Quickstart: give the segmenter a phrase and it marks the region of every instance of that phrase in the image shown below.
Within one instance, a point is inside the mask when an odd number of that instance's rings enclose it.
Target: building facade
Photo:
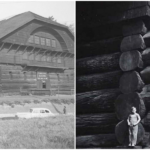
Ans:
[[[63,94],[70,94],[72,89],[73,91],[74,83],[74,39],[73,35],[67,27],[56,22],[54,22],[47,18],[42,17],[31,12],[26,12],[0,22],[0,79],[1,91],[4,93],[24,92],[25,91],[33,93],[31,94],[47,93],[51,94],[53,93],[59,92]]]

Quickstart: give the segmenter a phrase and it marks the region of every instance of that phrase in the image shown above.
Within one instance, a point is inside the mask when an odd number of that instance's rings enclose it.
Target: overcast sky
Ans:
[[[4,19],[8,17],[10,17],[14,15],[28,11],[34,12],[35,13],[44,17],[54,16],[54,18],[58,21],[56,22],[63,23],[68,23],[66,24],[74,23],[75,14],[75,2],[71,1],[21,1],[23,2],[19,1],[0,1],[0,20]]]

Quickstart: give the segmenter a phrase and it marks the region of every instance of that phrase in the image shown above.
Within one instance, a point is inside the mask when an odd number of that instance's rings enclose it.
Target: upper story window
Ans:
[[[28,42],[33,43],[34,43],[34,37],[35,36],[31,35],[28,40]]]
[[[39,39],[39,37],[38,36],[34,36],[34,40],[35,44],[40,44]]]
[[[41,38],[41,45],[45,45],[45,38]]]
[[[50,39],[46,39],[46,46],[51,46],[51,42]]]
[[[56,42],[53,38],[52,43],[52,47],[56,47]]]

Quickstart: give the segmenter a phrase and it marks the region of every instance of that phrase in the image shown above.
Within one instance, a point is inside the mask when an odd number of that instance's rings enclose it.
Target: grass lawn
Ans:
[[[27,119],[9,120],[0,120],[0,149],[67,149],[71,148],[70,149],[74,148],[74,116],[70,116],[60,115],[62,116],[58,116],[46,118]]]

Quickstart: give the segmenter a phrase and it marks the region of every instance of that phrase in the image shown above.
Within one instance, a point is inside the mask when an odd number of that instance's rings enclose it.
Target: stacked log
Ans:
[[[146,83],[147,83],[149,79],[148,78],[149,68],[142,70],[139,74],[139,70],[143,69],[144,65],[144,63],[142,57],[143,56],[146,61],[147,57],[147,51],[144,51],[143,54],[139,51],[145,50],[146,46],[143,36],[146,32],[147,30],[144,24],[144,22],[140,21],[133,23],[132,21],[132,26],[136,28],[135,29],[130,26],[127,25],[123,26],[123,33],[125,36],[122,41],[120,49],[122,53],[120,57],[119,64],[122,71],[125,71],[120,79],[120,90],[123,94],[119,95],[115,102],[116,113],[118,118],[121,122],[120,122],[116,125],[115,132],[118,142],[123,145],[128,146],[129,144],[129,137],[127,121],[128,117],[131,113],[131,108],[134,107],[137,109],[137,113],[139,114],[141,118],[144,118],[146,113],[146,108],[143,100],[139,93],[141,92],[145,84]],[[143,140],[145,134],[145,130],[142,124],[138,124],[137,144]],[[125,34],[125,30],[126,31],[132,30],[132,34],[134,31],[134,35]]]
[[[77,54],[76,69],[77,73],[76,84],[76,90],[77,94],[76,99],[76,114],[77,112],[76,122],[77,148],[95,148],[93,147],[101,148],[106,147],[104,148],[116,147],[120,145],[128,145],[128,127],[125,120],[126,120],[130,112],[131,107],[135,106],[142,119],[145,118],[150,101],[146,101],[140,94],[145,84],[150,82],[148,77],[149,69],[145,70],[145,66],[149,63],[150,64],[149,60],[150,50],[145,49],[149,42],[146,42],[144,37],[147,32],[147,26],[145,22],[146,18],[145,13],[148,9],[147,2],[143,5],[143,3],[139,4],[139,3],[130,2],[125,6],[130,10],[125,10],[120,13],[115,13],[112,15],[100,18],[95,18],[95,16],[100,16],[94,14],[95,10],[92,8],[90,14],[92,20],[87,22],[87,26],[84,26],[80,21],[81,28],[77,26]],[[149,142],[149,133],[145,132],[146,122],[139,123],[138,145],[146,147]],[[80,28],[81,34],[78,34],[78,29]],[[86,21],[85,17],[82,21],[86,22],[88,19]],[[130,8],[131,4],[134,8]],[[145,17],[144,21],[143,21],[142,17]],[[120,126],[119,122],[123,122]],[[123,135],[123,131],[127,134]],[[96,22],[93,21],[93,16]],[[97,6],[93,4],[92,7]],[[115,8],[115,5],[111,8]],[[100,9],[96,10],[100,12]],[[104,25],[100,25],[101,22]]]

